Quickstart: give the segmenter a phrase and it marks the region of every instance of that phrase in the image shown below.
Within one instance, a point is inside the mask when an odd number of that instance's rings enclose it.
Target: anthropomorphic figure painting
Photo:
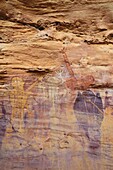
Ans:
[[[17,130],[22,130],[20,129],[24,128],[24,111],[25,107],[27,110],[27,102],[28,96],[32,93],[30,92],[35,85],[36,85],[39,80],[35,81],[30,87],[27,87],[29,88],[25,90],[24,87],[24,80],[23,82],[22,78],[18,77],[13,77],[12,80],[11,84],[12,86],[12,90],[9,90],[8,94],[9,94],[11,104],[12,108],[11,121],[13,125],[13,123],[17,118],[19,121],[19,125],[16,121],[15,127],[17,125],[19,129]],[[42,80],[42,78],[39,79]]]
[[[61,51],[63,55],[63,60],[68,72],[70,76],[66,79],[64,84],[65,84],[66,87],[72,91],[74,91],[78,89],[78,88],[81,89],[85,89],[90,88],[88,87],[94,83],[94,81],[95,81],[93,76],[92,75],[88,75],[83,77],[78,78],[74,72],[71,66],[71,64],[66,53],[66,49],[64,47],[62,51],[61,49]]]
[[[87,91],[79,92],[78,91],[78,95],[76,99],[75,100],[73,108],[76,116],[79,128],[85,135],[88,138],[89,142],[89,147],[93,149],[94,148],[98,148],[100,145],[100,137],[101,139],[100,129],[103,118],[103,105],[102,100],[99,93],[96,93],[96,94],[90,90],[85,90]]]
[[[102,162],[103,166],[103,170],[108,170],[109,168],[108,163],[107,163],[109,159],[109,162],[112,162],[113,150],[113,95],[112,91],[110,92],[106,91],[105,93],[104,106],[105,110],[104,113],[104,117],[101,127],[101,133],[102,131],[101,138],[102,147],[101,149],[103,161]],[[111,167],[112,169],[113,164]]]

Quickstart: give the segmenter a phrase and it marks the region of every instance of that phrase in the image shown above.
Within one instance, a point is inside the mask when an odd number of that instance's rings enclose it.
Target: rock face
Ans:
[[[113,2],[112,0],[59,0],[35,0],[31,1],[27,0],[1,0],[0,3],[0,169],[5,170],[19,169],[30,170],[96,170],[113,170],[113,78],[113,68],[112,64],[113,58]]]

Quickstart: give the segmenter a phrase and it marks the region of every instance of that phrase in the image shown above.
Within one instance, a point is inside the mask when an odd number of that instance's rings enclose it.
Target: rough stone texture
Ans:
[[[113,170],[113,79],[113,68],[112,64],[113,58],[113,0],[29,0],[1,0],[0,3],[0,169],[5,170],[19,169],[30,170]]]

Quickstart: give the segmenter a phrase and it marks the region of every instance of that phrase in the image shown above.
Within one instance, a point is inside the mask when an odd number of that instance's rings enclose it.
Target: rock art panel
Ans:
[[[75,74],[64,49],[63,51],[63,61],[58,69],[53,73],[48,73],[37,78],[36,76],[30,75],[28,78],[21,75],[15,76],[12,75],[9,80],[8,88],[5,88],[0,99],[1,110],[0,111],[0,128],[1,126],[0,135],[0,167],[4,167],[4,170],[8,168],[12,170],[15,166],[19,169],[20,167],[28,170],[35,169],[44,170],[48,169],[55,170],[65,170],[69,169],[73,170],[76,168],[81,170],[86,169],[96,169],[98,170],[103,169],[107,170],[109,162],[112,168],[112,134],[112,119],[113,111],[112,107],[113,99],[113,91],[108,89],[99,90],[91,87],[95,81],[92,75],[82,76]],[[11,160],[4,166],[6,160]],[[105,154],[109,152],[109,156]]]
[[[74,84],[69,71],[64,62],[60,69],[53,74],[48,75],[35,80],[28,85],[26,83],[24,79],[20,76],[11,78],[9,82],[9,89],[4,91],[4,95],[1,101],[1,108],[0,127],[1,125],[0,146],[1,152],[0,159],[5,158],[1,163],[0,166],[4,166],[5,159],[11,160],[11,157],[15,157],[12,163],[8,163],[9,169],[14,168],[17,159],[19,159],[17,165],[20,169],[21,165],[25,170],[35,168],[43,170],[48,169],[64,169],[70,168],[74,170],[75,167],[82,170],[85,165],[85,169],[98,169],[103,168],[107,168],[107,159],[105,153],[108,152],[108,143],[112,149],[112,138],[107,132],[108,128],[112,130],[112,96],[111,92],[92,89],[82,90],[78,90],[76,84]],[[71,81],[67,87],[67,80]],[[79,78],[76,82],[81,80]],[[75,75],[72,76],[76,79]],[[28,79],[32,79],[30,76]]]

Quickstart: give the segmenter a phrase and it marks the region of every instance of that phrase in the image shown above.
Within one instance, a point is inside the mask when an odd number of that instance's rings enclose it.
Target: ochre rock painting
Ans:
[[[0,125],[1,129],[0,133],[0,159],[4,158],[4,160],[0,162],[1,167],[12,169],[16,166],[18,170],[21,167],[27,170],[35,169],[42,170],[63,170],[72,169],[83,170],[84,168],[90,170],[96,169],[98,170],[103,169],[107,170],[107,162],[112,160],[112,145],[113,139],[111,133],[113,128],[112,121],[113,110],[112,107],[112,93],[104,90],[102,91],[90,88],[86,90],[77,90],[77,86],[73,86],[73,82],[71,78],[70,73],[64,62],[60,69],[53,73],[35,80],[28,85],[26,83],[22,77],[11,77],[9,84],[9,88],[4,92],[4,96],[1,100],[1,110]],[[5,160],[11,160],[6,164],[4,166]],[[70,85],[67,86],[67,82],[70,78]],[[111,153],[108,155],[105,153]],[[31,77],[28,78],[30,81]]]
[[[12,169],[21,167],[27,170],[35,169],[42,170],[63,170],[72,169],[83,170],[84,168],[88,170],[102,169],[107,170],[108,166],[108,160],[112,162],[112,146],[113,138],[110,134],[112,133],[112,117],[113,113],[112,102],[112,93],[106,90],[98,90],[90,87],[95,81],[92,75],[89,75],[82,77],[75,75],[65,52],[63,50],[64,60],[60,68],[53,73],[49,73],[48,75],[37,78],[35,75],[34,81],[32,76],[27,78],[20,76],[11,77],[8,88],[4,91],[1,101],[1,110],[0,125],[1,129],[0,133],[0,151],[1,149],[0,159],[5,158],[0,163],[0,167]],[[3,165],[6,159],[10,160],[6,166]],[[105,154],[110,152],[109,156]]]
[[[113,0],[0,0],[0,170],[113,170],[113,63]]]

